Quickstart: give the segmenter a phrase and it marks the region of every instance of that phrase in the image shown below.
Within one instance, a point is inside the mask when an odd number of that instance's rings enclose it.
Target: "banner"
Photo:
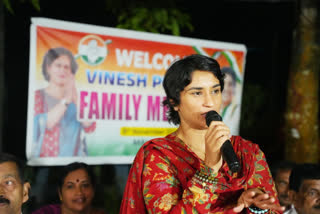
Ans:
[[[43,18],[32,18],[30,48],[29,87],[26,153],[29,165],[63,165],[69,162],[82,161],[91,164],[131,164],[136,153],[143,143],[150,139],[164,136],[176,130],[176,127],[168,123],[166,116],[166,108],[162,105],[165,95],[162,85],[163,75],[172,62],[187,55],[198,53],[215,58],[220,64],[222,71],[226,73],[225,88],[223,95],[223,106],[221,113],[225,122],[231,129],[233,134],[238,134],[246,49],[245,45],[141,32],[89,25]]]

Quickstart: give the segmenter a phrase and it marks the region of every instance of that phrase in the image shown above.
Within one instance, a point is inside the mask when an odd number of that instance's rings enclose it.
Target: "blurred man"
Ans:
[[[276,189],[277,189],[279,201],[281,206],[285,206],[286,208],[284,214],[286,214],[291,207],[291,201],[289,197],[289,179],[291,172],[292,168],[296,165],[294,163],[287,161],[281,161],[271,165],[271,171],[275,184]]]
[[[24,167],[23,163],[18,160],[15,156],[8,154],[4,153],[0,153],[0,214],[21,214],[22,210],[21,208],[23,203],[27,201],[29,197],[28,193],[30,186],[29,182],[24,182]]]
[[[290,214],[296,214],[294,213],[303,214],[320,214],[320,165],[316,164],[311,164],[308,163],[299,165],[293,168],[290,176],[289,183],[289,195],[293,203],[293,207],[290,211]]]

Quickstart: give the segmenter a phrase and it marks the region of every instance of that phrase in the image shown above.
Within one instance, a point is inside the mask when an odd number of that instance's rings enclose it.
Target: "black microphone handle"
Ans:
[[[240,170],[240,164],[236,155],[233,148],[231,143],[230,140],[228,140],[224,142],[220,149],[221,150],[223,159],[225,160],[229,168],[233,173],[235,172],[239,172]]]
[[[234,151],[231,143],[230,140],[226,140],[223,144],[220,149],[222,154],[223,159],[225,160],[229,168],[233,173],[235,172],[239,172],[241,168],[239,161]],[[206,123],[209,128],[211,122],[214,121],[222,121],[222,117],[215,111],[209,111],[206,116]]]

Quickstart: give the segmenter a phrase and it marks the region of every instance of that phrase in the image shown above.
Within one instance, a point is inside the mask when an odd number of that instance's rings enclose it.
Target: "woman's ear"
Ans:
[[[176,103],[172,100],[174,99],[169,99],[170,104],[172,105],[175,111],[179,111],[179,106],[175,104]]]
[[[62,202],[62,195],[59,187],[57,191],[58,191],[58,193],[60,202],[61,200]]]

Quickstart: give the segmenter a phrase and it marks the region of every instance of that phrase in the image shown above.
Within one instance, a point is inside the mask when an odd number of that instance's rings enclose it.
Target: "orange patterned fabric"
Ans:
[[[264,155],[257,144],[252,143],[238,136],[233,136],[231,140],[234,149],[240,161],[242,168],[240,172],[232,174],[225,161],[216,176],[218,181],[216,185],[210,185],[204,186],[195,181],[193,177],[197,170],[207,174],[213,172],[209,167],[205,166],[204,162],[200,159],[173,133],[163,138],[159,138],[151,140],[145,143],[138,152],[131,168],[122,201],[120,214],[165,213],[233,213],[232,208],[243,191],[250,188],[261,187],[264,191],[277,198],[275,187]],[[249,209],[244,209],[242,213],[250,213]],[[270,210],[269,213],[277,213]],[[280,204],[277,200],[275,203]]]

